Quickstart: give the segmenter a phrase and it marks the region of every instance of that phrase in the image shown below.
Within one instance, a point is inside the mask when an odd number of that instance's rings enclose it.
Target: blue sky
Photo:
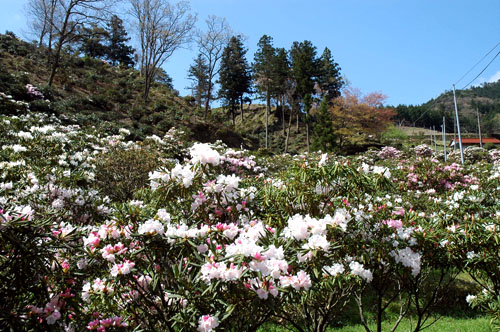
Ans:
[[[445,90],[450,90],[452,85],[494,46],[500,41],[500,0],[495,0],[280,0],[191,0],[192,11],[198,14],[198,26],[203,28],[205,18],[209,15],[225,16],[235,32],[247,36],[248,58],[252,59],[259,39],[264,33],[273,37],[275,46],[289,48],[294,41],[310,40],[317,48],[320,55],[325,46],[331,49],[335,60],[342,67],[342,72],[353,86],[365,93],[379,91],[387,95],[387,104],[419,104],[437,96]],[[9,30],[26,38],[25,28],[26,22],[23,11],[26,0],[0,0],[0,33]],[[186,78],[188,68],[196,54],[196,45],[180,50],[167,61],[164,67],[174,81],[174,86],[184,95],[190,93],[183,89],[190,84]],[[476,83],[500,79],[500,56],[481,76]],[[456,86],[461,88],[477,75],[498,50],[479,65]]]

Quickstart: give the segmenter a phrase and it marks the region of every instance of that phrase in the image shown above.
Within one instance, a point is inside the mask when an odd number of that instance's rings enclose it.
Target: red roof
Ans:
[[[478,138],[462,138],[462,144],[480,144],[480,139]],[[482,138],[482,143],[485,144],[487,143],[500,144],[500,140],[499,140],[495,138]],[[458,138],[456,138],[451,141],[457,142],[459,141]]]

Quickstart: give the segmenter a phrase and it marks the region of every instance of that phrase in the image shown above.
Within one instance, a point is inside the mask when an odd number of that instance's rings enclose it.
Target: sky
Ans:
[[[274,46],[289,49],[294,41],[310,40],[317,48],[319,56],[325,47],[329,48],[342,73],[353,87],[360,89],[364,93],[381,92],[387,96],[386,105],[421,104],[451,88],[454,82],[459,90],[476,76],[500,50],[500,46],[478,65],[461,81],[456,82],[500,41],[500,0],[295,0],[190,0],[192,12],[198,15],[197,26],[202,30],[205,26],[205,19],[210,15],[225,17],[234,31],[247,37],[246,43],[248,60],[252,61],[259,38],[265,34],[273,36]],[[183,95],[189,94],[187,72],[197,54],[196,44],[174,52],[163,67],[173,79],[174,87]],[[0,0],[0,32],[12,31],[21,37],[29,39],[24,9],[27,0]],[[475,85],[500,79],[500,55],[473,84]]]

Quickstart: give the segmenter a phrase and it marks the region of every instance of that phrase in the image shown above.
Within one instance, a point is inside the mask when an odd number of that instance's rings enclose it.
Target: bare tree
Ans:
[[[49,48],[51,48],[51,44],[53,33],[53,22],[58,2],[57,0],[29,0],[26,5],[25,9],[26,15],[28,18],[28,25],[29,33],[38,40],[39,48],[48,38],[49,44]]]
[[[48,20],[49,30],[49,49],[51,72],[48,83],[48,85],[52,85],[55,75],[60,63],[62,50],[65,45],[72,42],[78,37],[77,30],[87,24],[98,22],[105,19],[111,5],[111,0],[55,0],[51,4],[53,5],[51,13]],[[52,49],[52,42],[54,44],[55,49]]]
[[[214,81],[220,69],[220,62],[224,49],[228,43],[233,34],[232,30],[229,26],[225,18],[222,18],[210,15],[206,21],[207,25],[207,30],[204,32],[198,30],[196,38],[200,53],[205,60],[208,68],[207,87],[204,111],[204,117],[207,118],[208,113],[210,106],[210,102],[213,98]]]
[[[189,3],[183,1],[176,4],[172,4],[167,0],[130,0],[132,8],[131,13],[135,21],[135,26],[140,42],[141,73],[144,75],[145,81],[144,100],[148,100],[150,89],[157,71],[170,56],[179,48],[183,46],[191,40],[192,35],[192,31],[196,21],[196,16],[189,13],[190,9]]]

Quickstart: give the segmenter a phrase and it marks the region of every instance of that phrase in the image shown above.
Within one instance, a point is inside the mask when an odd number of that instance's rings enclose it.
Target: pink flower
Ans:
[[[219,324],[217,317],[208,315],[205,315],[200,318],[198,328],[197,330],[201,332],[209,332],[216,328]]]
[[[133,268],[135,265],[135,263],[129,260],[125,260],[122,264],[115,264],[112,268],[111,270],[111,274],[114,278],[115,277],[118,275],[124,275],[130,273]]]
[[[88,323],[87,328],[89,330],[97,330],[97,329],[99,326],[99,320],[97,319]]]
[[[389,220],[384,220],[383,223],[384,224],[390,227],[395,228],[397,229],[402,227],[403,226],[402,221],[398,220],[388,219]]]

